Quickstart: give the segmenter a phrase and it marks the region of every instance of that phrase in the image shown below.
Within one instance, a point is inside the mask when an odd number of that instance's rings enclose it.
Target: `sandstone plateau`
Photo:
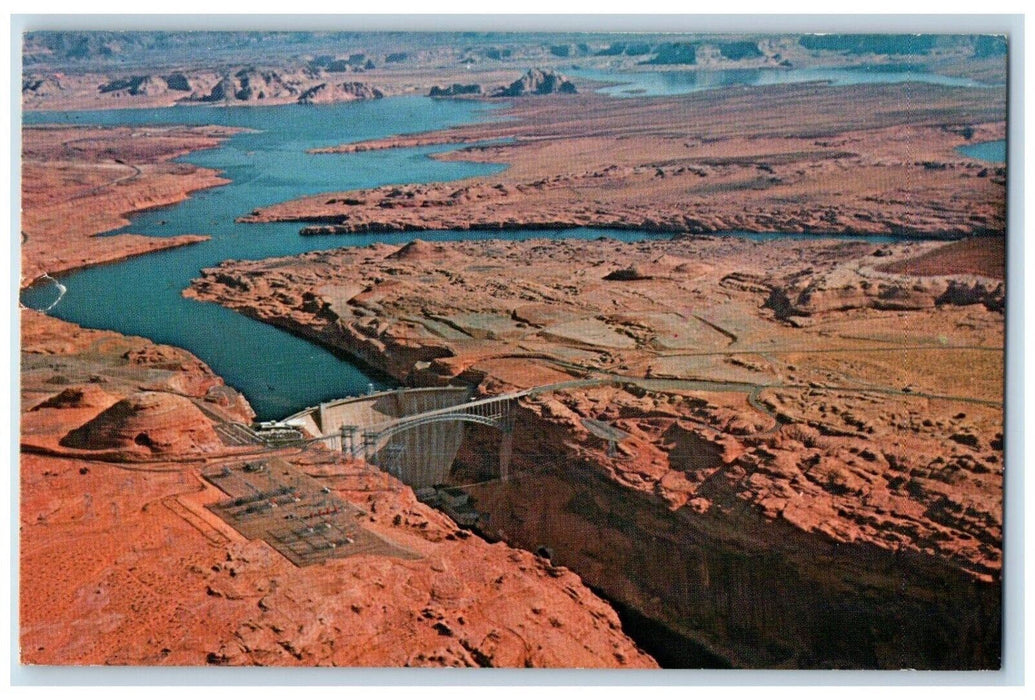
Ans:
[[[505,666],[656,667],[623,633],[614,611],[568,571],[531,554],[475,538],[415,499],[406,487],[369,467],[320,450],[283,455],[364,511],[367,529],[415,554],[413,559],[395,559],[367,554],[299,570],[262,540],[249,540],[205,508],[224,496],[198,475],[212,463],[245,459],[257,449],[241,443],[242,428],[255,418],[245,399],[186,351],[108,332],[89,330],[23,308],[21,337],[20,638],[22,663],[51,665],[140,664],[196,665]],[[23,286],[45,271],[68,270],[193,241],[195,237],[91,236],[121,226],[129,212],[178,201],[191,190],[224,182],[209,171],[167,161],[192,149],[212,146],[232,131],[214,128],[61,128],[25,129],[23,169]]]
[[[964,90],[914,84],[846,87],[778,86],[643,100],[617,100],[593,94],[540,97],[531,101],[517,101],[503,113],[510,120],[425,134],[354,143],[313,151],[341,155],[359,151],[442,143],[468,145],[441,157],[505,163],[510,167],[498,175],[459,182],[395,186],[315,196],[263,208],[239,219],[243,221],[298,221],[311,223],[301,233],[320,234],[390,231],[598,227],[693,233],[730,231],[881,234],[928,237],[999,234],[1005,227],[1005,168],[968,158],[954,150],[965,143],[1003,138],[1004,93],[997,89]],[[885,110],[888,103],[915,103],[909,110]]]
[[[228,104],[290,104],[319,82],[359,81],[388,95],[427,94],[432,87],[457,83],[507,87],[533,66],[543,71],[565,72],[575,67],[603,71],[655,71],[778,70],[813,67],[857,67],[862,58],[874,65],[935,70],[944,75],[966,75],[991,83],[1001,82],[1006,43],[1003,36],[898,37],[898,43],[881,36],[827,35],[718,34],[714,35],[640,34],[632,38],[582,31],[575,33],[411,33],[343,32],[271,33],[260,37],[248,32],[104,32],[27,32],[24,38],[22,100],[25,109],[93,109],[202,104],[225,79],[221,91]],[[341,99],[354,100],[354,95],[341,93]],[[247,85],[238,75],[248,73]]]
[[[160,107],[176,105],[251,105],[314,104],[383,98],[384,94],[378,87],[363,80],[342,80],[341,72],[318,70],[286,70],[280,67],[244,66],[225,70],[197,69],[162,74],[134,74],[111,77],[107,74],[35,74],[24,77],[22,85],[23,106],[30,109],[62,109],[146,107]]]
[[[190,192],[226,183],[214,171],[171,160],[194,150],[214,147],[237,130],[221,127],[158,127],[138,128],[26,127],[22,133],[22,237],[21,286],[26,286],[45,273],[64,272],[171,247],[190,244],[207,239],[204,235],[157,237],[128,234],[100,238],[96,235],[128,225],[127,215],[147,209],[173,204],[187,197]]]

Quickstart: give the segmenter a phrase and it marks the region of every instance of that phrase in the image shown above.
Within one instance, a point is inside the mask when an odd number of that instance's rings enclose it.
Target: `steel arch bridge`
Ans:
[[[426,432],[429,427],[443,424],[470,423],[497,429],[502,433],[500,448],[500,478],[507,477],[512,449],[514,413],[513,408],[517,399],[530,393],[526,391],[480,399],[449,407],[423,412],[368,426],[343,425],[338,433],[323,435],[320,439],[337,442],[343,452],[355,458],[362,458],[393,473],[407,483],[415,476],[404,473],[402,454],[409,448],[412,454],[428,447],[421,442],[422,437],[434,442],[440,431]],[[401,446],[392,440],[412,432]],[[440,473],[437,480],[444,481],[448,474]],[[448,471],[448,466],[440,466],[439,471]]]

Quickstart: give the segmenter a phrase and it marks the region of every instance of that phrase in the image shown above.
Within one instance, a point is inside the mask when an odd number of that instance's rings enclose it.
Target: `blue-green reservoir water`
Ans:
[[[217,149],[193,153],[182,160],[222,171],[232,183],[196,193],[178,205],[135,215],[130,225],[116,232],[163,236],[197,233],[212,236],[211,240],[59,276],[67,291],[49,314],[89,327],[108,329],[186,348],[205,361],[230,384],[245,394],[261,419],[277,418],[319,401],[389,386],[392,380],[291,334],[221,307],[184,298],[181,293],[201,269],[228,259],[261,259],[347,245],[366,245],[377,241],[402,244],[416,237],[413,233],[318,237],[300,237],[298,223],[238,224],[233,219],[262,206],[310,194],[400,183],[450,180],[499,172],[505,165],[441,161],[427,157],[450,146],[374,151],[344,155],[310,155],[306,149],[403,133],[426,131],[493,117],[483,106],[461,101],[439,101],[422,98],[397,98],[359,103],[313,107],[289,106],[262,108],[182,108],[59,113],[25,113],[25,123],[192,125],[216,124],[256,130],[234,136]],[[47,308],[57,297],[57,286],[47,281],[22,292],[21,302],[32,308]],[[498,239],[499,232],[421,232],[427,240]],[[548,232],[551,237],[597,237],[606,232],[579,229]],[[616,230],[611,237],[627,240],[643,239],[645,234]],[[509,236],[516,239],[545,235],[530,230]]]
[[[974,88],[991,86],[969,79],[932,73],[921,67],[905,65],[874,65],[843,68],[770,68],[714,70],[685,70],[626,72],[621,73],[583,69],[572,69],[571,76],[615,84],[600,88],[598,92],[615,97],[634,97],[676,95],[735,86],[763,86],[817,82],[838,86],[864,84],[889,84],[911,82]]]
[[[999,164],[1005,164],[1007,152],[1007,144],[1006,140],[996,140],[992,141],[970,144],[958,147],[957,151],[966,156],[977,159]]]
[[[194,153],[181,160],[222,171],[231,184],[199,192],[175,206],[139,214],[120,231],[157,236],[204,234],[212,237],[209,241],[58,276],[67,291],[48,313],[87,327],[109,329],[185,348],[206,362],[231,385],[243,392],[261,419],[280,418],[306,406],[391,385],[392,380],[300,338],[217,305],[185,299],[181,293],[200,270],[230,259],[260,259],[348,245],[402,244],[418,237],[428,240],[563,238],[593,239],[603,235],[623,241],[643,240],[653,234],[622,230],[584,229],[509,232],[455,231],[315,237],[300,236],[298,223],[238,224],[234,219],[259,207],[306,195],[394,184],[453,180],[501,171],[505,165],[435,160],[428,156],[454,146],[381,150],[342,155],[310,155],[307,149],[398,134],[428,131],[495,117],[482,103],[421,98],[393,98],[340,105],[231,108],[178,107],[165,109],[23,114],[25,124],[52,123],[118,125],[222,125],[251,129],[226,140],[219,148]],[[58,288],[47,280],[21,293],[24,305],[43,310],[56,301]],[[761,242],[784,234],[740,234]]]

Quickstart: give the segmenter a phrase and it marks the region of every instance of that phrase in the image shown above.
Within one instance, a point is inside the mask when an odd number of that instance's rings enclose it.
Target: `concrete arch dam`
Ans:
[[[512,402],[525,393],[472,400],[472,390],[466,387],[437,387],[389,391],[328,402],[306,409],[283,420],[281,424],[297,428],[312,436],[318,436],[327,447],[364,459],[392,474],[414,489],[445,483],[463,439],[465,422],[498,427],[502,432],[500,444],[500,477],[506,475],[511,450]]]

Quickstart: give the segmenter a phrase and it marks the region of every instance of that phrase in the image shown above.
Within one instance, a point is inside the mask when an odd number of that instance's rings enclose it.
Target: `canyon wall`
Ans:
[[[864,542],[849,543],[802,531],[781,519],[771,519],[736,498],[731,487],[723,496],[713,493],[709,509],[671,508],[664,499],[620,486],[608,476],[610,458],[601,450],[574,450],[568,429],[528,409],[518,418],[510,480],[470,488],[476,509],[488,515],[484,533],[530,551],[548,551],[552,562],[578,571],[586,583],[610,599],[672,630],[684,639],[669,642],[668,652],[698,658],[703,666],[711,665],[710,654],[737,668],[833,668],[988,669],[1000,666],[1000,581],[979,581],[935,557],[915,552],[885,550]],[[472,426],[455,469],[491,475],[499,433]]]

